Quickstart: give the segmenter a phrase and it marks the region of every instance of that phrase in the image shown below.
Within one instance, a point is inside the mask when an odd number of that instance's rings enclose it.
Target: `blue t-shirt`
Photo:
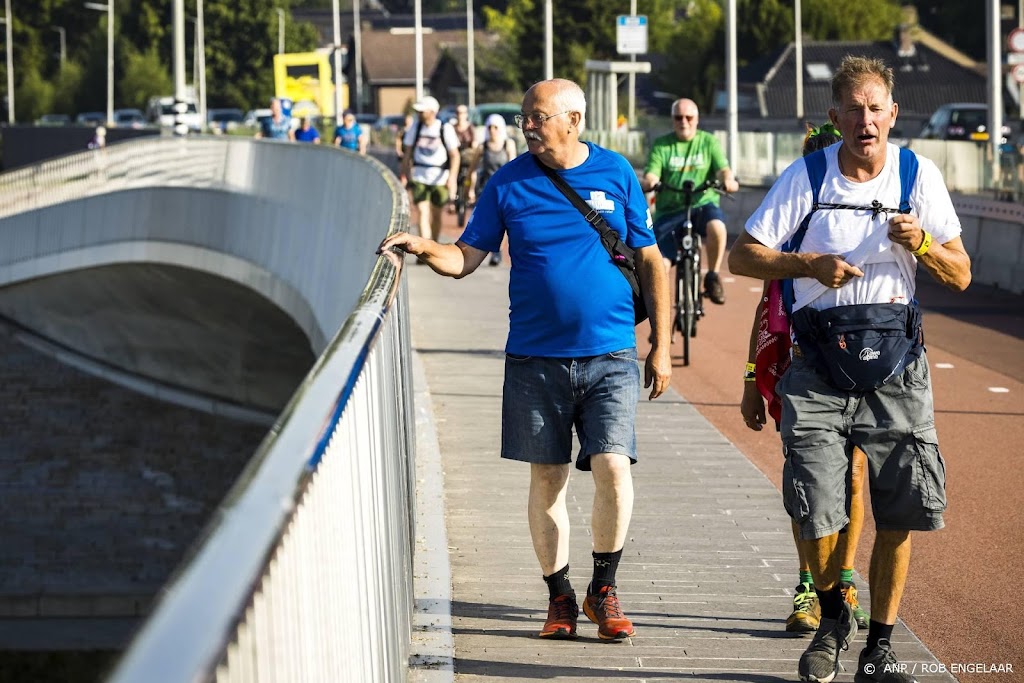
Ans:
[[[488,253],[498,250],[507,232],[512,267],[510,278],[510,326],[506,349],[508,353],[546,357],[572,357],[597,355],[636,346],[631,288],[600,242],[598,233],[543,172],[529,152],[502,166],[488,181],[460,241]],[[623,156],[587,142],[591,154],[581,166],[558,172],[575,191],[602,215],[629,247],[638,248],[655,244],[646,200],[633,168]]]
[[[295,137],[296,141],[305,142],[313,142],[320,137],[316,128],[311,126],[308,130],[303,130],[301,127],[295,131]]]
[[[351,128],[347,128],[343,126],[339,126],[335,129],[334,138],[340,138],[340,147],[355,151],[359,151],[359,140],[362,134],[361,126],[357,123]]]
[[[291,127],[291,121],[289,117],[284,116],[278,121],[274,121],[272,117],[265,119],[262,125],[262,134],[264,138],[282,140],[288,140]]]

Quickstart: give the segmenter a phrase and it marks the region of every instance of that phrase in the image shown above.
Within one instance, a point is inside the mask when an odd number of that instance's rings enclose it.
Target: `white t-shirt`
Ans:
[[[870,257],[862,267],[865,276],[852,279],[840,289],[830,289],[807,305],[822,310],[841,305],[873,303],[910,303],[914,296],[917,261],[907,249],[893,243],[886,237],[882,241],[886,248]],[[798,159],[781,174],[757,209],[746,222],[746,230],[756,241],[777,250],[794,234],[803,218],[811,209],[812,193],[804,159]],[[825,149],[827,169],[819,195],[819,202],[863,206],[870,206],[876,198],[885,208],[898,208],[900,198],[899,147],[888,143],[885,167],[874,179],[859,183],[845,178],[839,171],[837,156],[841,142]],[[870,211],[856,211],[845,209],[820,209],[812,216],[799,252],[849,255],[870,235],[880,230],[888,232],[888,222],[895,214],[880,213],[873,219]],[[919,170],[910,197],[911,211],[938,244],[943,244],[961,235],[961,226],[939,170],[932,161],[919,155]],[[794,295],[798,301],[817,282],[810,278],[796,278],[794,282]]]
[[[448,150],[459,150],[459,141],[453,126],[444,124],[439,118],[430,124],[422,124],[415,122],[406,130],[403,140],[403,146],[413,147],[411,181],[431,185],[444,185],[448,180]],[[417,139],[417,127],[419,127],[419,135]]]

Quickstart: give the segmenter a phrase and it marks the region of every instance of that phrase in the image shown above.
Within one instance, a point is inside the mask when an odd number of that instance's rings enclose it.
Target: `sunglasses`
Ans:
[[[691,121],[696,119],[696,115],[683,116],[685,115],[674,115],[673,118],[676,121],[681,121],[686,120]]]

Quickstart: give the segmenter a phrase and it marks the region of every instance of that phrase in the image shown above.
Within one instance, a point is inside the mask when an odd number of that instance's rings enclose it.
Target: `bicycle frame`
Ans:
[[[683,334],[683,364],[688,367],[690,360],[690,339],[696,336],[696,325],[698,320],[704,316],[702,283],[701,276],[701,237],[693,229],[692,213],[694,198],[708,188],[715,188],[719,185],[718,181],[711,179],[695,187],[692,181],[686,180],[682,188],[662,188],[682,193],[685,207],[685,218],[681,226],[673,231],[676,247],[676,297],[674,326]]]

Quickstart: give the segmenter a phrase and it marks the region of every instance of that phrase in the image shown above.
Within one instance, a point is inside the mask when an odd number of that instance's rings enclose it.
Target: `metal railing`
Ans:
[[[321,355],[159,598],[155,608],[109,678],[114,683],[222,681],[400,681],[406,678],[411,637],[414,439],[408,314],[399,258],[387,254],[374,260],[368,244],[408,225],[407,195],[383,164],[338,150],[236,139],[138,140],[70,156],[0,176],[0,270],[27,259],[77,254],[93,241],[172,240],[213,250],[219,242],[237,260],[256,253],[254,267],[265,273],[285,257],[296,261],[277,286],[291,287],[327,335]],[[28,211],[42,216],[38,224],[58,222],[68,212],[47,215],[48,207],[81,200],[114,202],[109,193],[179,187],[230,195],[236,211],[239,198],[254,203],[253,211],[237,211],[236,238],[228,228],[213,235],[183,220],[148,230],[127,222],[104,231],[80,225],[48,241],[27,234],[36,223],[21,218]],[[336,310],[347,272],[368,260],[373,263],[354,304],[345,314]],[[277,226],[281,203],[307,201],[310,176],[332,187],[319,201],[296,204],[295,219]],[[256,230],[248,223],[259,214],[271,214]],[[291,235],[311,221],[314,233]],[[350,244],[354,255],[346,257],[338,244]],[[140,193],[123,192],[126,204]],[[337,221],[351,220],[349,232]]]

